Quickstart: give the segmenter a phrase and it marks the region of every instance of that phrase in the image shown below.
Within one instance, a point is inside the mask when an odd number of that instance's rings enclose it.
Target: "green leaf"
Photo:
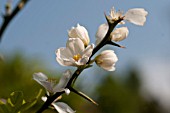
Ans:
[[[41,95],[43,90],[44,89],[40,89],[36,97],[37,100]]]
[[[21,106],[20,110],[21,112],[25,111],[34,106],[37,102],[37,101],[41,95],[41,94],[43,90],[41,88],[35,98],[28,102],[26,102]]]
[[[24,103],[20,108],[21,113],[22,112],[27,110],[32,107],[37,103],[37,99],[36,98],[34,99],[29,102]]]
[[[9,98],[7,100],[7,105],[10,109],[10,111],[15,113],[16,111],[16,113],[20,111],[19,110],[23,103],[24,103],[23,94],[21,91],[16,91],[11,93]]]

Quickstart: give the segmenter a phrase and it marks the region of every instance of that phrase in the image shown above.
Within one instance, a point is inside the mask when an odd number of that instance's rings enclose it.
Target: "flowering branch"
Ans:
[[[88,63],[89,63],[93,55],[100,49],[105,45],[108,43],[110,43],[110,35],[111,33],[118,23],[122,21],[124,19],[122,17],[115,21],[113,21],[109,20],[108,15],[107,17],[105,13],[105,15],[106,19],[109,26],[109,28],[105,36],[101,42],[95,47],[90,58],[89,59]],[[114,46],[123,47],[115,43],[113,44]]]
[[[56,55],[57,55],[56,59],[60,65],[67,66],[73,66],[77,67],[77,69],[72,75],[70,71],[66,71],[60,80],[58,84],[56,84],[52,81],[48,81],[48,79],[44,74],[40,73],[38,73],[34,74],[34,80],[35,80],[44,87],[47,91],[47,99],[43,105],[37,112],[37,113],[41,113],[51,105],[53,105],[59,113],[72,113],[76,112],[69,108],[67,104],[63,104],[64,108],[61,108],[55,104],[56,99],[60,97],[63,93],[69,94],[70,92],[71,91],[75,93],[89,101],[97,105],[97,103],[89,97],[83,93],[74,89],[73,86],[78,77],[84,69],[88,68],[92,66],[91,64],[94,62],[99,66],[108,71],[114,71],[115,69],[115,64],[118,60],[117,56],[116,55],[113,50],[106,50],[102,52],[92,60],[91,58],[95,55],[95,53],[99,50],[104,46],[108,44],[122,48],[126,48],[114,42],[116,42],[124,40],[127,36],[129,32],[127,28],[128,27],[114,28],[119,24],[124,24],[123,20],[126,20],[137,25],[143,25],[146,20],[147,11],[143,9],[140,8],[130,9],[123,17],[122,12],[116,12],[113,7],[109,16],[105,15],[107,22],[107,24],[102,24],[99,28],[96,34],[96,39],[97,37],[96,43],[97,47],[96,45],[95,49],[93,44],[89,45],[89,38],[87,30],[82,26],[78,24],[76,28],[74,26],[70,31],[69,29],[68,34],[69,38],[66,45],[66,48],[61,47],[56,51]]]
[[[90,65],[91,57],[101,48],[105,45],[106,45],[109,40],[110,34],[116,25],[124,19],[122,18],[121,18],[113,23],[110,23],[108,20],[109,29],[106,35],[99,45],[95,47],[93,51],[91,56],[90,56],[89,60],[86,64],[86,65],[82,67],[77,69],[72,76],[68,82],[65,88],[67,88],[74,92],[75,93],[81,96],[95,104],[98,105],[95,101],[79,92],[72,88],[72,86],[71,86],[73,82],[75,82],[78,77],[83,70],[87,68],[84,68],[89,65]],[[58,92],[52,96],[50,98],[49,96],[47,100],[44,104],[37,112],[37,113],[41,113],[46,109],[47,109],[50,104],[58,97],[62,95],[64,92],[64,91],[62,92]],[[115,43],[116,47],[117,46],[119,45]],[[119,47],[121,47],[120,45]]]
[[[26,4],[29,0],[20,0],[17,5],[12,12],[10,11],[11,9],[10,5],[7,5],[6,8],[6,13],[7,14],[3,15],[4,20],[2,26],[0,28],[0,42],[2,40],[2,36],[5,30],[11,21],[16,15],[17,13],[18,15],[19,11],[21,11],[21,10]]]

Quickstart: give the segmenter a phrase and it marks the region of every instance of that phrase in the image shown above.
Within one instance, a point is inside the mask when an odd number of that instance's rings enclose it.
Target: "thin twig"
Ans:
[[[1,42],[2,38],[4,32],[11,21],[16,15],[17,14],[18,14],[20,10],[21,12],[21,10],[26,4],[29,0],[20,0],[17,5],[11,13],[10,15],[4,15],[4,19],[1,27],[0,28],[0,40]]]

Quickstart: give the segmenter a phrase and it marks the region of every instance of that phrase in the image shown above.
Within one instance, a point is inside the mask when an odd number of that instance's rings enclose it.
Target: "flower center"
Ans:
[[[81,58],[82,58],[80,54],[76,54],[78,55],[74,55],[73,58],[76,62],[77,61]]]
[[[56,83],[56,79],[52,78],[48,78],[48,80],[47,81],[51,83]]]

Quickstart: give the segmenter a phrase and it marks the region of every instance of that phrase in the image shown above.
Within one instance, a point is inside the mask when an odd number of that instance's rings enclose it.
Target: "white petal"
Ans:
[[[90,44],[92,45],[87,46],[85,50],[83,51],[82,58],[80,60],[80,64],[83,65],[87,63],[89,59],[89,58],[91,55],[94,48],[94,44]]]
[[[117,28],[112,32],[110,36],[111,36],[111,40],[115,41],[116,42],[124,40],[127,36],[128,36],[129,32],[127,27],[120,27],[122,28]]]
[[[46,102],[47,98],[48,97],[43,96],[43,97],[40,98],[45,102]]]
[[[57,48],[56,53],[57,57],[65,58],[68,59],[73,56],[73,52],[72,54],[71,51],[67,48],[62,47],[58,49]]]
[[[75,55],[79,54],[84,51],[84,43],[78,38],[69,38],[69,40],[67,42],[66,48],[68,48],[73,55]]]
[[[116,61],[117,63],[118,59],[115,53],[113,52],[115,51],[110,50],[106,50],[102,52],[100,52],[102,53],[98,55],[95,59],[96,64],[102,68],[108,71],[114,71],[115,70],[115,66],[114,68]]]
[[[114,71],[115,69],[115,61],[114,63],[112,59],[104,59],[104,63],[100,64],[99,66],[108,71]]]
[[[70,57],[71,59],[73,55],[72,54],[67,48],[59,48],[56,52],[56,59],[59,64],[63,66],[70,66],[75,65],[70,61]]]
[[[118,20],[120,16],[121,18],[123,13],[122,11],[117,11],[117,13],[114,7],[113,6],[110,12],[110,19],[114,20]]]
[[[42,85],[48,92],[53,93],[55,92],[53,90],[54,84],[53,82],[45,81],[41,81]]]
[[[94,44],[90,44],[92,45],[87,46],[85,50],[83,51],[83,55],[81,56],[85,56],[90,57],[94,48]]]
[[[68,34],[69,38],[80,38],[86,46],[88,45],[90,40],[89,41],[89,36],[87,31],[86,28],[78,24],[77,23],[77,27],[72,27],[72,29],[68,31]]]
[[[57,55],[56,59],[60,65],[65,66],[76,66],[75,59],[74,61],[73,56],[79,53],[80,55],[84,49],[84,45],[82,41],[79,39],[71,38],[73,39],[69,39],[67,43],[67,47],[65,48],[59,48],[56,52],[56,57]]]
[[[67,95],[69,95],[70,94],[70,90],[67,88],[65,89],[64,90]]]
[[[44,74],[40,72],[38,73],[34,73],[33,75],[33,79],[36,81],[45,88],[48,92],[53,93],[53,89],[54,83],[49,81],[48,80],[47,76]]]
[[[105,24],[101,24],[98,29],[96,33],[96,45],[98,45],[102,40],[105,36],[109,28],[108,24],[106,22]]]
[[[57,62],[61,65],[64,66],[75,66],[75,63],[71,61],[69,60],[71,59],[64,59],[56,57]]]
[[[55,102],[57,103],[52,103],[52,104],[56,110],[60,113],[75,113],[75,111],[74,111],[66,104],[62,102]]]
[[[70,70],[66,70],[63,74],[63,75],[60,79],[59,83],[55,86],[54,91],[57,92],[63,91],[71,77],[72,77],[72,74]]]
[[[42,85],[41,81],[47,81],[48,79],[48,77],[44,74],[40,72],[38,73],[34,73],[33,75],[33,79],[38,82],[38,83]]]
[[[133,8],[135,9],[131,9],[126,12],[125,17],[124,19],[134,24],[138,25],[143,26],[146,20],[146,18],[147,14],[149,13],[142,8]]]

